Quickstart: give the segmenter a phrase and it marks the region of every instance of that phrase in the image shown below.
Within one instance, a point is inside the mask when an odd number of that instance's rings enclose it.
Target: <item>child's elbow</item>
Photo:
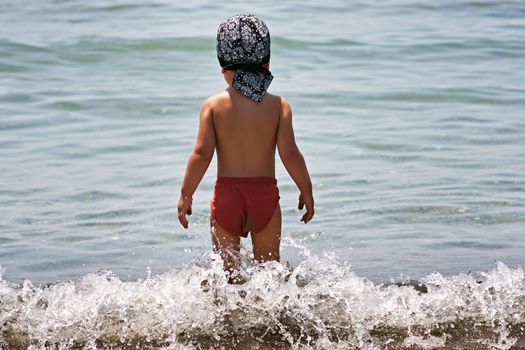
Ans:
[[[297,146],[293,147],[292,147],[284,149],[279,149],[279,155],[284,164],[285,163],[292,161],[301,157],[302,156],[300,151]]]
[[[194,156],[199,159],[210,162],[213,158],[214,150],[210,150],[202,148],[195,148],[193,151]]]

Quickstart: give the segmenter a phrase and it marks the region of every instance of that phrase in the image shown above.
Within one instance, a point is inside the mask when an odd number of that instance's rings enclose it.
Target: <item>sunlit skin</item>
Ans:
[[[301,211],[306,206],[306,211],[300,220],[307,224],[314,216],[314,201],[310,177],[303,157],[295,141],[292,119],[292,111],[290,105],[284,98],[266,93],[261,102],[256,102],[243,95],[232,87],[234,71],[220,69],[228,86],[226,90],[205,100],[200,108],[200,123],[196,143],[189,157],[181,189],[181,194],[178,204],[178,218],[183,228],[188,228],[188,221],[186,215],[191,215],[192,207],[192,197],[207,169],[216,150],[218,163],[217,170],[217,177],[247,177],[264,176],[275,177],[275,154],[276,148],[285,167],[300,191],[298,207]],[[254,259],[259,262],[274,260],[280,261],[281,210],[278,204],[271,220],[263,230],[251,235]],[[240,236],[225,231],[211,216],[210,220],[213,249],[222,255],[225,271],[235,271],[238,266],[238,254],[240,247]],[[264,64],[265,68],[269,69],[269,64]]]

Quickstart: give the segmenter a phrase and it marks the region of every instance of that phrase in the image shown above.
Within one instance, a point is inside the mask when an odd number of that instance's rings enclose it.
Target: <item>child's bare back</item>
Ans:
[[[218,177],[275,176],[275,154],[278,128],[282,106],[281,97],[267,94],[259,104],[247,98],[229,86],[226,91],[211,98],[208,103],[213,115],[213,121],[216,137],[216,146],[218,166]]]
[[[210,223],[214,250],[220,253],[224,261],[225,270],[232,272],[236,270],[238,263],[236,254],[240,247],[240,238],[251,234],[254,256],[257,261],[280,260],[281,213],[279,203],[279,193],[275,176],[275,155],[276,147],[284,165],[300,191],[298,209],[307,209],[301,220],[306,223],[314,216],[314,203],[311,183],[304,159],[295,142],[290,104],[283,98],[269,94],[266,90],[273,78],[269,71],[269,33],[263,22],[254,16],[239,15],[230,18],[219,27],[217,50],[223,76],[229,87],[225,91],[207,99],[201,106],[199,130],[196,144],[189,158],[183,182],[178,206],[179,220],[184,227],[188,227],[186,215],[191,215],[192,196],[206,171],[216,150],[218,162],[216,184],[210,207]]]

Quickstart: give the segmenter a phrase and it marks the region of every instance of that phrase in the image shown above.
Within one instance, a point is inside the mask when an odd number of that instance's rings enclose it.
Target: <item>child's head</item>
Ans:
[[[223,70],[233,71],[232,87],[239,91],[244,95],[257,102],[261,101],[273,78],[268,69],[270,57],[270,35],[267,27],[262,20],[253,15],[235,15],[219,25],[217,36],[217,53],[218,59]]]

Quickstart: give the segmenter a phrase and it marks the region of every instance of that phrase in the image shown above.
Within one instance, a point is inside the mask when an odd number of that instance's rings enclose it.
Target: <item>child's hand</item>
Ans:
[[[188,228],[188,220],[186,219],[186,215],[191,215],[192,213],[192,198],[190,197],[182,196],[181,194],[181,196],[178,203],[178,217],[179,221],[184,228]]]
[[[303,216],[300,221],[302,221],[306,224],[307,223],[313,218],[314,214],[314,201],[312,193],[306,194],[301,193],[299,197],[299,201],[298,208],[300,210],[302,210],[305,205],[306,207],[306,212]]]

